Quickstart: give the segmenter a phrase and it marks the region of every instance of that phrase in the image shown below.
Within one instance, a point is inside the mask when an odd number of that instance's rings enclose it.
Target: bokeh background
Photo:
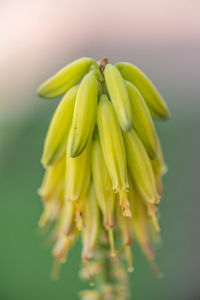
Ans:
[[[145,71],[155,83],[166,100],[172,113],[172,119],[168,122],[161,122],[156,124],[163,146],[169,170],[164,179],[165,195],[160,205],[163,246],[157,253],[157,262],[166,276],[161,281],[155,277],[137,246],[134,247],[135,272],[129,276],[132,292],[131,299],[194,300],[200,299],[200,237],[200,224],[199,220],[200,202],[199,196],[200,178],[200,104],[199,96],[200,76],[200,0],[126,0],[122,1],[114,0],[108,1],[82,0],[31,0],[0,0],[0,190],[0,300],[29,300],[78,299],[77,292],[88,284],[80,281],[78,275],[80,260],[81,243],[77,245],[70,253],[68,261],[62,268],[59,281],[53,282],[49,276],[52,262],[51,253],[42,236],[38,233],[37,224],[42,208],[37,192],[43,175],[40,159],[43,143],[48,124],[59,100],[43,100],[36,97],[36,90],[39,84],[69,62],[81,56],[89,56],[99,59],[103,56],[107,56],[111,62],[122,61],[133,62]]]

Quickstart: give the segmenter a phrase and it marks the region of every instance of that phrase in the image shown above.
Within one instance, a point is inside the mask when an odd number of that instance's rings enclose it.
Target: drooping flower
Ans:
[[[158,241],[159,234],[158,215],[157,207],[163,193],[162,178],[167,169],[164,160],[161,147],[152,118],[163,119],[169,118],[169,111],[166,104],[154,86],[144,73],[134,65],[126,63],[109,64],[107,59],[103,58],[99,63],[90,58],[81,58],[67,66],[44,83],[38,92],[41,97],[52,98],[63,95],[50,124],[45,141],[42,157],[42,163],[45,169],[45,175],[39,193],[43,201],[44,211],[38,224],[42,227],[50,223],[54,224],[52,239],[54,243],[53,255],[58,262],[62,263],[66,261],[68,252],[78,238],[82,238],[82,257],[85,273],[89,279],[89,270],[94,266],[92,274],[96,276],[95,267],[102,276],[110,252],[109,266],[113,269],[112,278],[116,268],[122,270],[121,257],[126,257],[129,271],[133,271],[132,252],[134,238],[138,241],[144,254],[154,267],[154,250],[151,242],[155,237]],[[121,285],[115,282],[121,278],[115,278],[114,285],[106,281],[99,291],[89,291],[82,294],[83,299],[102,299],[103,295],[114,295],[110,299],[128,299],[126,276],[121,270],[118,275],[124,278]],[[120,287],[123,295],[119,298]]]

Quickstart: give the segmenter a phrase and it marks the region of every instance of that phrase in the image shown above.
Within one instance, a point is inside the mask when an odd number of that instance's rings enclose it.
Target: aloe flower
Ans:
[[[63,95],[52,118],[46,137],[41,161],[45,170],[44,178],[39,193],[42,199],[44,210],[39,221],[39,227],[45,227],[52,223],[54,227],[50,238],[54,244],[52,253],[55,259],[57,266],[66,261],[68,253],[77,239],[82,238],[82,258],[83,266],[80,273],[82,278],[87,278],[94,288],[80,293],[82,300],[109,299],[129,299],[130,294],[126,269],[130,272],[134,269],[132,258],[133,239],[137,240],[145,256],[155,271],[160,275],[158,268],[154,261],[155,255],[153,247],[153,242],[159,239],[158,206],[163,193],[162,178],[167,169],[164,160],[161,147],[152,118],[161,119],[168,119],[170,114],[166,104],[155,87],[145,74],[133,64],[125,63],[110,64],[105,57],[99,63],[90,58],[80,58],[67,66],[45,82],[39,89],[38,94],[44,98],[53,98]]]

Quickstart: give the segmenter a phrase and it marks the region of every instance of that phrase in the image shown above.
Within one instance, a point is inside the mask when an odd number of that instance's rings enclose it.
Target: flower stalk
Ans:
[[[92,287],[90,290],[85,290],[79,293],[82,300],[125,300],[129,299],[130,293],[129,287],[128,276],[126,269],[123,263],[123,258],[121,254],[111,258],[110,256],[109,243],[105,232],[101,232],[104,236],[99,244],[93,261],[83,264],[82,268],[80,272],[80,277],[83,279],[87,279]]]

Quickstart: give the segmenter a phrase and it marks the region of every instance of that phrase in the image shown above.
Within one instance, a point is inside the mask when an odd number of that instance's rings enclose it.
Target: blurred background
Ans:
[[[46,244],[44,237],[38,233],[37,223],[42,210],[42,206],[37,191],[42,179],[43,173],[40,161],[44,138],[49,122],[59,100],[44,100],[36,97],[36,89],[42,82],[71,61],[82,56],[90,56],[98,60],[106,55],[111,62],[124,61],[132,62],[145,71],[160,90],[171,110],[172,118],[169,122],[161,122],[156,124],[162,143],[169,170],[164,179],[165,195],[160,205],[163,246],[157,253],[156,261],[166,276],[161,281],[155,277],[137,246],[134,247],[135,272],[129,275],[132,292],[131,299],[194,300],[200,299],[200,284],[199,280],[200,262],[199,216],[200,206],[199,194],[200,164],[200,102],[199,97],[200,71],[200,0],[123,0],[98,1],[92,0],[60,0],[56,1],[46,0],[0,0],[0,163],[0,300],[29,300],[78,299],[77,292],[89,284],[80,281],[78,275],[80,260],[81,244],[76,245],[70,253],[68,261],[62,268],[59,281],[53,282],[49,276],[52,264],[51,251]]]

